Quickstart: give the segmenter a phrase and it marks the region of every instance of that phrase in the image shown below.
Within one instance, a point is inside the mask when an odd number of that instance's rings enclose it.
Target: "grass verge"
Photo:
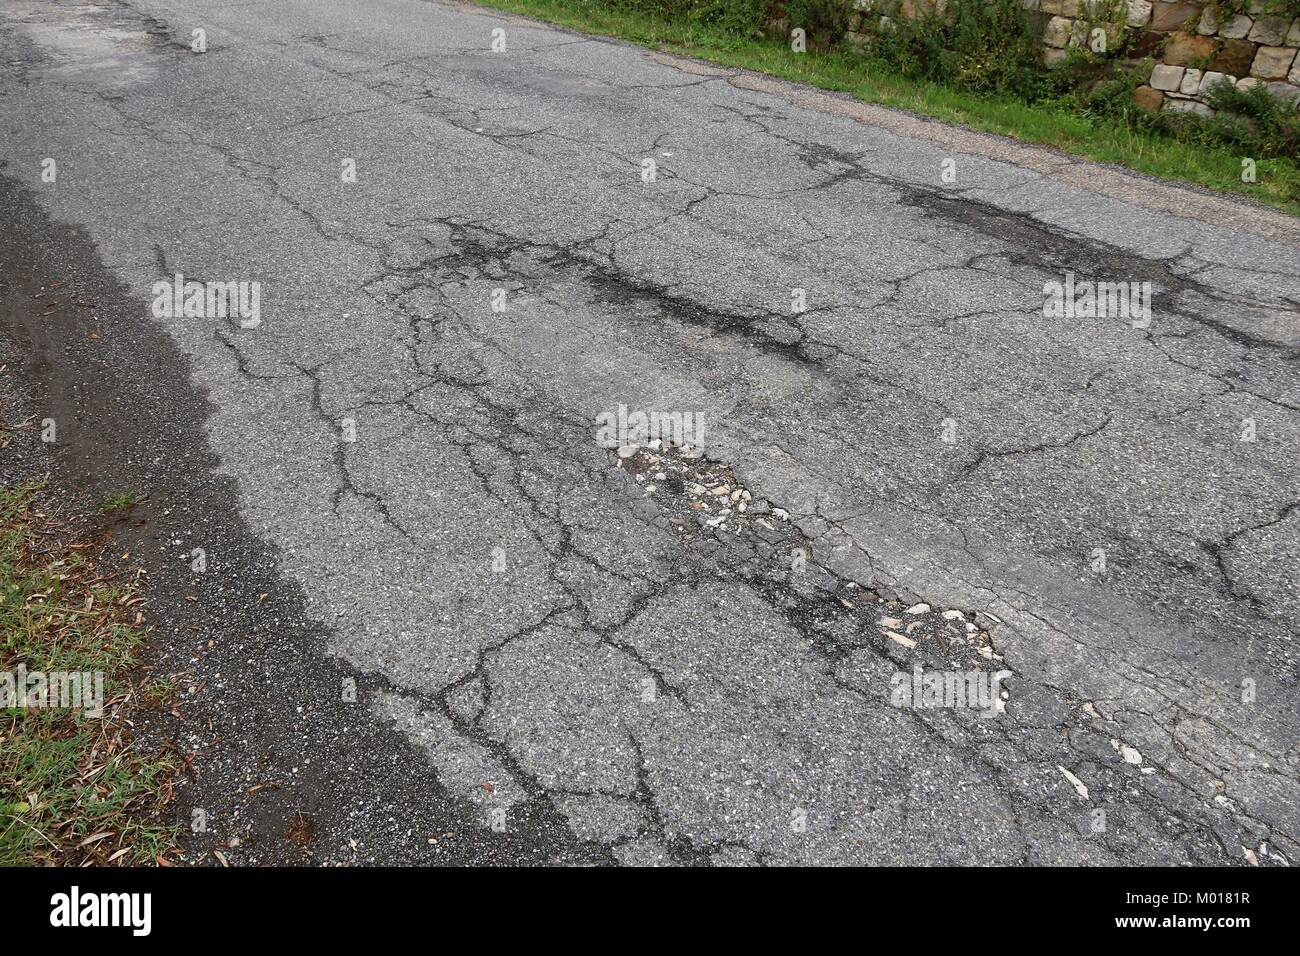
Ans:
[[[1083,114],[1061,105],[1031,104],[1011,96],[970,93],[933,83],[904,78],[863,57],[842,51],[794,53],[782,40],[744,35],[717,25],[672,19],[656,13],[602,5],[599,0],[470,0],[477,5],[512,12],[598,35],[610,36],[731,67],[740,67],[829,90],[847,93],[863,101],[901,109],[979,130],[1047,146],[1095,161],[1116,164],[1159,177],[1246,196],[1289,213],[1300,216],[1300,165],[1292,156],[1257,160],[1256,182],[1241,182],[1243,154],[1228,147],[1184,142],[1131,126],[1108,117]]]
[[[143,707],[159,706],[169,692],[165,685],[134,677],[145,632],[139,581],[100,572],[93,557],[101,546],[42,509],[50,506],[42,486],[0,487],[0,682],[0,722],[0,866],[168,863],[175,846],[176,828],[160,820],[159,812],[171,798],[169,779],[176,762],[164,755],[143,755],[132,747],[132,716]],[[103,674],[102,695],[73,693],[61,701],[37,697],[49,707],[10,707],[23,693],[13,694],[19,672],[31,676],[70,673]]]

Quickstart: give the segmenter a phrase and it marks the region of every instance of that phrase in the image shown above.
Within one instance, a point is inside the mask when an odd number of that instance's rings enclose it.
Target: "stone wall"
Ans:
[[[1026,8],[1037,12],[1044,20],[1044,58],[1048,65],[1066,56],[1068,49],[1098,42],[1097,30],[1105,34],[1105,50],[1118,50],[1128,40],[1119,62],[1135,65],[1151,57],[1155,63],[1148,80],[1135,93],[1136,102],[1150,110],[1183,110],[1211,116],[1214,112],[1203,100],[1210,86],[1225,79],[1242,88],[1263,84],[1275,96],[1300,107],[1300,20],[1265,11],[1264,3],[1253,1],[1245,14],[1218,13],[1212,4],[1154,0],[1020,0]],[[942,12],[946,0],[845,0],[853,6],[847,41],[853,45],[869,45],[868,23],[888,27],[891,17],[914,17],[925,11]]]

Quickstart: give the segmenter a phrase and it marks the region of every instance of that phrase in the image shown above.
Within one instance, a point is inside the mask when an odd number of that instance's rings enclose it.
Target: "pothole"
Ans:
[[[887,595],[841,576],[813,560],[813,543],[797,525],[797,517],[751,491],[728,464],[710,458],[692,446],[654,440],[642,445],[624,445],[614,453],[614,466],[630,477],[632,495],[652,507],[656,525],[670,529],[684,544],[713,546],[715,541],[735,549],[737,560],[730,566],[755,586],[826,653],[838,657],[868,646],[903,667],[948,668],[969,671],[1000,670],[1006,666],[994,647],[990,631],[998,619],[979,611],[933,606],[924,600]]]
[[[756,496],[740,482],[732,469],[724,463],[710,459],[689,445],[677,446],[655,439],[643,446],[628,445],[618,448],[616,465],[635,479],[643,498],[652,498],[661,509],[670,513],[669,524],[680,534],[695,537],[705,534],[739,534],[750,528],[759,528],[802,544],[803,537],[791,523],[789,513]]]

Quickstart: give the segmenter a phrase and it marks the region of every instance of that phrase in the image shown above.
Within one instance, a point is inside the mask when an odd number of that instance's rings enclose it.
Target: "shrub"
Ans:
[[[674,22],[686,21],[709,25],[731,34],[750,37],[760,36],[774,6],[774,0],[601,0],[599,5],[657,15]]]
[[[763,35],[766,24],[773,12],[773,0],[695,0],[688,3],[690,17],[696,22],[713,26],[731,34],[748,37],[757,37]]]
[[[1300,116],[1295,107],[1269,93],[1262,84],[1243,91],[1225,80],[1208,91],[1206,100],[1219,114],[1206,123],[1215,140],[1238,146],[1255,156],[1300,156]]]
[[[1086,48],[1074,48],[1049,70],[1044,96],[1076,112],[1101,118],[1124,119],[1142,111],[1133,102],[1133,94],[1150,73],[1152,64],[1150,59],[1132,69],[1119,68],[1112,62]]]
[[[932,11],[916,17],[894,17],[887,26],[875,26],[871,55],[907,77],[932,81],[974,92],[1015,94],[1032,100],[1042,96],[1046,71],[1042,65],[1042,28],[1040,20],[1024,10],[1018,0],[950,0],[942,14]]]
[[[848,0],[785,0],[785,14],[791,28],[800,27],[806,31],[810,49],[824,50],[839,42],[847,31],[850,10]]]

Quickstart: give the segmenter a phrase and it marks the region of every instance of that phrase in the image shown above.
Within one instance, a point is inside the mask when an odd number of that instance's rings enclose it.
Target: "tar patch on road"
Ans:
[[[383,685],[326,654],[327,632],[305,615],[302,594],[277,573],[275,553],[242,523],[233,482],[215,473],[216,460],[203,437],[209,402],[191,386],[186,360],[141,302],[107,273],[86,233],[51,222],[23,187],[0,175],[0,203],[8,212],[0,222],[0,359],[34,405],[23,415],[55,419],[58,439],[41,454],[32,447],[5,464],[38,474],[49,468],[55,483],[89,504],[128,489],[147,498],[124,512],[116,538],[148,571],[152,666],[159,676],[175,675],[182,688],[177,706],[141,729],[143,739],[172,740],[186,767],[174,802],[190,861],[206,864],[539,863],[606,861],[605,850],[579,843],[546,797],[512,807],[508,830],[497,833],[477,810],[446,795],[421,752],[369,709],[368,695]],[[195,571],[196,549],[202,549],[204,570]]]

